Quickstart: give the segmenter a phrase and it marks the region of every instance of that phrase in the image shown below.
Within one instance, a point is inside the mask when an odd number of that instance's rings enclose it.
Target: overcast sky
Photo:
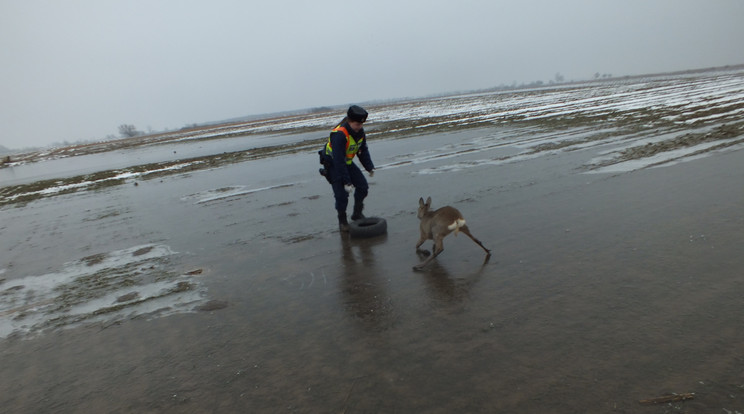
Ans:
[[[133,124],[141,131],[181,128],[186,125],[262,113],[425,95],[555,79],[558,72],[567,80],[591,79],[596,72],[620,76],[738,64],[744,63],[744,0],[565,0],[561,1],[375,0],[255,1],[125,0],[0,0],[0,145],[11,148],[49,145],[56,142],[100,139],[117,134],[119,124]]]

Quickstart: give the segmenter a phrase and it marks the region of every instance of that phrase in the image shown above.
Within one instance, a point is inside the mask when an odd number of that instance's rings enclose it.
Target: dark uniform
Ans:
[[[364,200],[368,194],[369,187],[367,181],[359,167],[353,162],[353,158],[357,155],[364,169],[371,173],[375,168],[368,150],[365,133],[363,127],[358,131],[354,131],[347,121],[365,122],[368,113],[361,107],[355,105],[350,107],[344,120],[331,131],[328,141],[321,152],[321,156],[326,172],[326,177],[332,186],[340,226],[345,230],[348,225],[346,217],[346,211],[349,195],[344,187],[349,184],[354,186],[354,206],[352,220],[356,220],[364,217],[362,213]]]

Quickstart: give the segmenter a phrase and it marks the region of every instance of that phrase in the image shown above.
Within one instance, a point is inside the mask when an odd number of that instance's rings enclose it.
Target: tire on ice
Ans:
[[[358,238],[366,238],[373,237],[385,234],[387,231],[387,225],[385,219],[378,217],[368,217],[362,219],[353,221],[349,223],[349,233],[351,237]]]

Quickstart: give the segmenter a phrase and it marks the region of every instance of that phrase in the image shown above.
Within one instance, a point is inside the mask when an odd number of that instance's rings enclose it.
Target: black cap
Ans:
[[[349,106],[347,113],[347,118],[352,121],[359,122],[365,122],[369,113],[361,107],[356,105]]]

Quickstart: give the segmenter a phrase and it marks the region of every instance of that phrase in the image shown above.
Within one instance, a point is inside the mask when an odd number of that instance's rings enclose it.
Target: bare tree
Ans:
[[[131,124],[123,124],[119,126],[119,133],[124,137],[133,137],[137,136],[141,134],[139,131],[137,131],[135,126]]]

